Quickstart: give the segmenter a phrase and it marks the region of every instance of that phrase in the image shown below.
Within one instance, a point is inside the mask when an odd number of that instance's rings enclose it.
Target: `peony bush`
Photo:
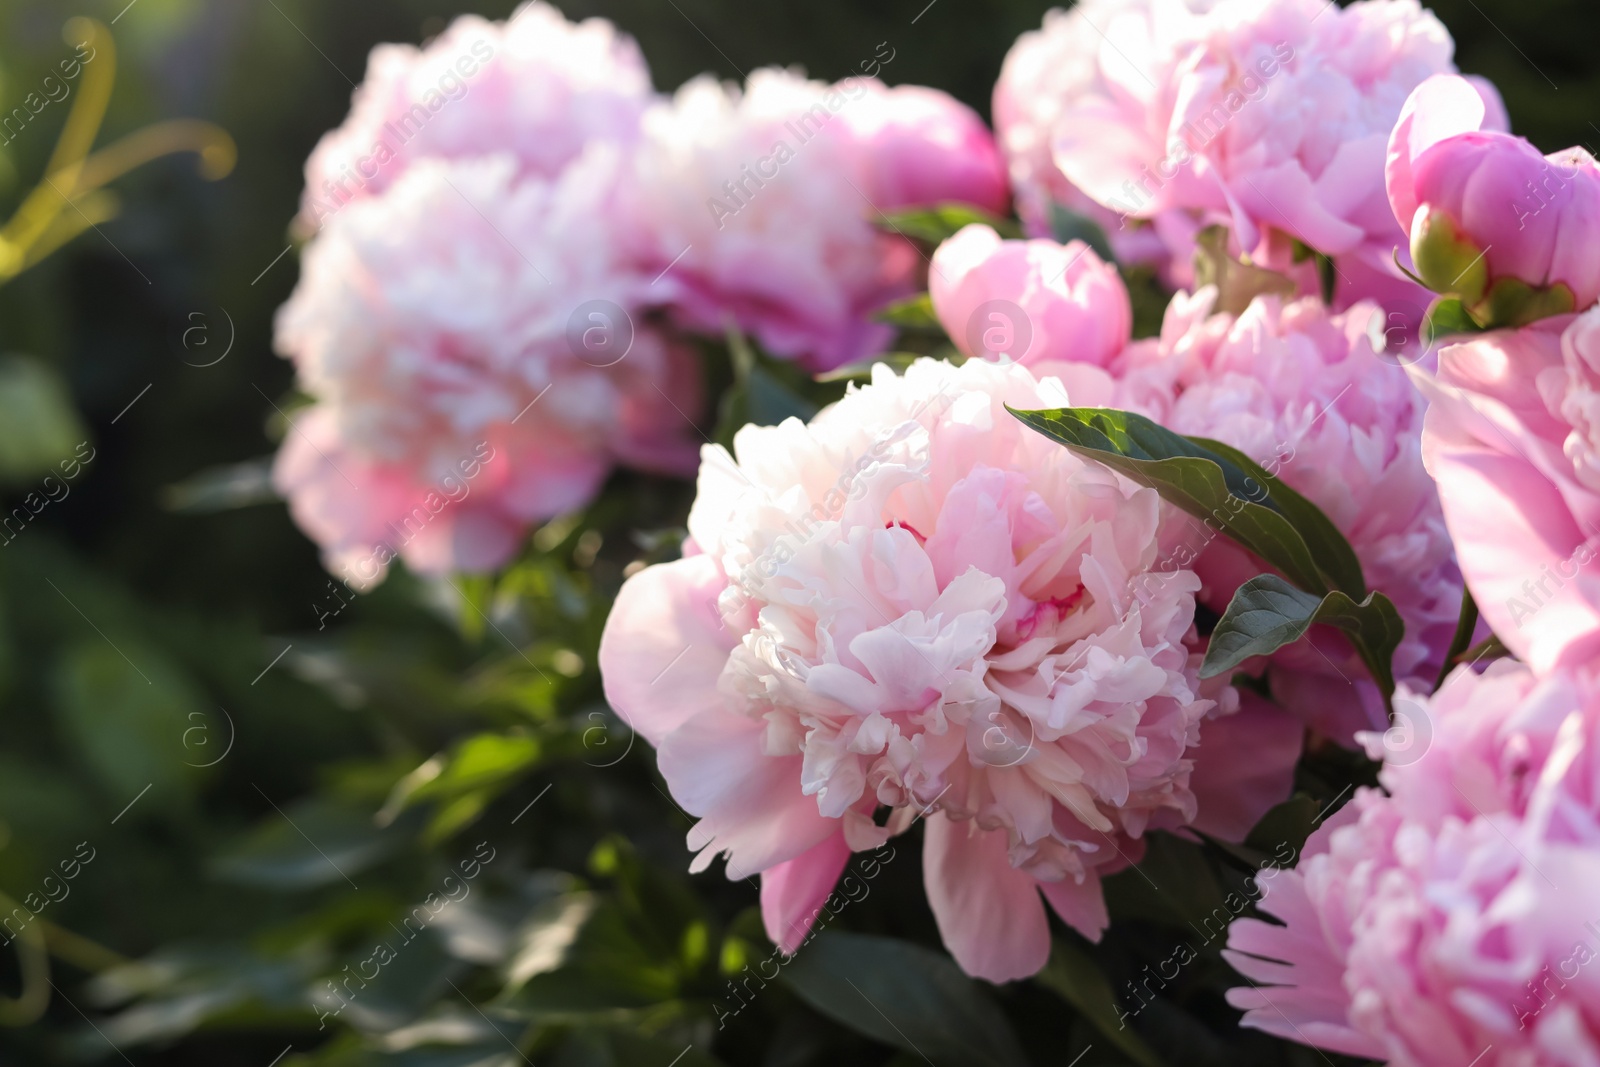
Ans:
[[[637,43],[607,22],[527,4],[502,24],[464,16],[424,47],[380,46],[344,122],[306,164],[301,280],[277,319],[277,346],[297,375],[272,480],[332,574],[365,591],[399,565],[463,600],[538,673],[540,618],[507,635],[507,602],[561,585],[542,569],[552,553],[621,555],[580,584],[598,600],[589,643],[550,668],[594,683],[587,703],[540,705],[541,724],[582,713],[601,723],[563,737],[627,736],[626,758],[684,822],[641,844],[732,917],[689,920],[665,940],[684,975],[716,974],[737,1006],[686,977],[675,999],[585,976],[560,994],[539,984],[625,925],[585,927],[598,897],[574,887],[556,925],[524,936],[499,1005],[529,1007],[530,1035],[596,1012],[745,1059],[770,1003],[760,991],[780,982],[813,1012],[910,1054],[971,1024],[987,1036],[938,1046],[948,1062],[1025,1063],[1047,1044],[1143,1064],[1178,1061],[1198,1033],[1237,1062],[1307,1062],[1280,1043],[1415,1067],[1600,1065],[1600,913],[1600,757],[1594,659],[1600,648],[1600,171],[1584,149],[1545,155],[1516,135],[1492,84],[1458,71],[1446,26],[1414,0],[1084,0],[1015,42],[993,92],[994,133],[977,113],[936,89],[765,66],[734,85],[703,75],[658,93]],[[394,788],[384,819],[439,781],[497,781],[498,764],[431,760]],[[895,905],[859,905],[833,930],[840,895],[888,870]],[[840,982],[904,1008],[864,1015]],[[1030,1014],[1041,996],[1060,1000],[1056,1029]]]

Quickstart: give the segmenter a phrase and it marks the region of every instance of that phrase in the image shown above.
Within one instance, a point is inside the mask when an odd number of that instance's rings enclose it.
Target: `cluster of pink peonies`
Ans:
[[[1431,75],[1452,72],[1453,43],[1442,24],[1414,0],[1361,0],[1343,7],[1317,0],[1091,0],[1046,17],[1043,29],[1023,36],[1009,53],[994,95],[995,121],[1025,219],[1036,232],[1047,229],[1050,204],[1091,213],[1107,226],[1122,258],[1156,258],[1178,286],[1193,283],[1189,265],[1198,229],[1217,222],[1228,225],[1237,251],[1286,271],[1297,261],[1295,242],[1332,257],[1338,270],[1337,307],[1369,297],[1410,311],[1424,296],[1393,267],[1391,250],[1405,241],[1385,200],[1383,162],[1389,137],[1409,93]],[[1504,112],[1493,88],[1480,84],[1493,126],[1505,128]],[[1307,292],[1315,292],[1315,272],[1297,271]]]
[[[1437,254],[1450,241],[1473,244],[1488,266],[1473,282],[1442,287],[1494,320],[1515,322],[1553,311],[1554,316],[1443,348],[1436,374],[1412,369],[1428,405],[1422,443],[1468,587],[1499,640],[1522,662],[1459,667],[1431,698],[1403,691],[1397,712],[1432,743],[1402,755],[1377,732],[1366,736],[1373,758],[1388,756],[1380,790],[1365,790],[1313,835],[1299,868],[1274,881],[1261,904],[1276,923],[1246,919],[1232,928],[1229,957],[1252,984],[1229,995],[1251,1026],[1344,1053],[1411,1067],[1474,1063],[1490,1067],[1572,1067],[1600,1063],[1600,947],[1600,701],[1593,661],[1600,644],[1600,581],[1591,568],[1600,538],[1600,477],[1596,477],[1600,308],[1562,315],[1592,302],[1593,246],[1600,224],[1586,189],[1593,161],[1573,154],[1559,173],[1517,138],[1474,132],[1481,117],[1469,87],[1441,78],[1419,87],[1394,135],[1389,186],[1399,220],[1415,217],[1412,239]],[[1515,303],[1488,297],[1510,279]],[[1561,299],[1539,306],[1539,289]]]
[[[300,227],[315,234],[278,338],[316,404],[295,419],[275,474],[298,519],[353,584],[374,582],[397,553],[423,573],[492,568],[515,553],[530,525],[585,504],[616,466],[699,477],[682,558],[634,573],[618,596],[599,649],[607,700],[653,746],[672,796],[698,820],[688,838],[696,872],[725,855],[729,878],[759,877],[766,930],[785,953],[801,945],[850,856],[922,824],[925,893],[946,945],[966,972],[999,982],[1035,974],[1050,953],[1050,912],[1091,940],[1109,923],[1101,880],[1137,861],[1152,830],[1240,840],[1289,790],[1307,729],[1383,759],[1382,790],[1363,789],[1314,834],[1299,868],[1272,880],[1258,918],[1234,926],[1229,957],[1252,984],[1231,994],[1247,1024],[1343,1053],[1422,1067],[1600,1065],[1600,917],[1581,896],[1600,874],[1600,579],[1588,568],[1600,549],[1600,170],[1578,149],[1546,157],[1510,134],[1495,90],[1454,73],[1449,34],[1413,0],[1085,0],[1016,43],[994,94],[1000,149],[975,114],[936,91],[853,78],[831,85],[768,68],[736,88],[705,77],[658,97],[635,44],[598,19],[575,26],[537,3],[501,25],[465,18],[425,49],[379,48],[347,122],[311,158]],[[1116,407],[1240,450],[1325,512],[1406,626],[1392,661],[1402,717],[1432,740],[1399,758],[1379,691],[1354,647],[1330,627],[1240,667],[1264,687],[1199,681],[1203,629],[1266,564],[1158,496],[1030,431],[1007,408]],[[1119,270],[1081,241],[1009,240],[977,224],[943,242],[926,277],[934,312],[964,360],[885,367],[810,421],[739,430],[732,451],[697,445],[701,371],[690,340],[735,328],[813,373],[883,353],[894,334],[873,312],[924,282],[917,248],[873,222],[884,211],[953,200],[1001,213],[1010,180],[1027,231],[1047,233],[1058,205],[1101,222],[1121,262],[1153,262],[1176,287],[1157,336],[1134,339],[1134,306]],[[1286,276],[1252,300],[1198,280],[1188,264],[1201,229],[1221,225],[1248,268]],[[1460,666],[1429,696],[1456,642],[1464,586],[1516,663]],[[1454,300],[1482,332],[1432,355],[1409,333],[1430,293]],[[1339,284],[1325,304],[1310,251],[1328,258]]]
[[[642,570],[623,587],[601,643],[601,665],[611,705],[660,751],[660,768],[679,803],[701,819],[689,836],[699,869],[726,853],[730,878],[762,873],[762,908],[770,937],[788,952],[800,943],[850,856],[925,820],[924,871],[929,901],[946,943],[966,971],[998,982],[1034,974],[1050,952],[1044,899],[1069,924],[1096,940],[1108,920],[1099,878],[1134,862],[1148,829],[1192,826],[1237,840],[1285,792],[1301,744],[1298,724],[1227,687],[1200,687],[1193,624],[1196,575],[1158,567],[1183,525],[1152,490],[1135,487],[1025,428],[1004,409],[1066,406],[1063,383],[1014,364],[918,362],[899,378],[885,369],[810,422],[741,429],[732,454],[707,447],[683,560]]]
[[[1116,272],[1081,244],[1061,246],[1047,240],[1001,241],[988,227],[969,226],[939,248],[931,281],[935,311],[957,344],[1017,319],[1029,341],[1002,353],[1033,369],[1064,376],[1078,404],[1134,410],[1182,434],[1217,439],[1240,450],[1319,506],[1351,541],[1371,587],[1385,591],[1401,611],[1407,634],[1394,660],[1397,676],[1432,678],[1438,673],[1455,628],[1462,588],[1434,483],[1424,468],[1420,440],[1425,402],[1404,369],[1384,348],[1382,309],[1366,303],[1332,314],[1315,298],[1258,297],[1239,316],[1217,312],[1215,287],[1173,298],[1158,338],[1133,342],[1127,294]],[[1349,644],[1329,630],[1276,654],[1268,677],[1275,696],[1320,732],[1343,741],[1382,722],[1383,703]],[[1175,561],[1201,577],[1200,601],[1220,615],[1241,583],[1266,569],[1258,559],[1195,521]]]
[[[699,78],[669,100],[656,96],[637,45],[600,19],[573,25],[547,4],[527,4],[502,25],[464,16],[425,48],[379,46],[345,125],[327,135],[311,158],[299,228],[313,236],[299,287],[279,318],[278,345],[317,404],[296,418],[274,474],[300,525],[322,545],[327,565],[358,587],[377,582],[396,555],[422,573],[489,569],[512,557],[529,526],[588,503],[615,464],[692,475],[702,376],[683,335],[721,335],[732,321],[774,353],[820,371],[881,351],[892,335],[871,313],[917,290],[922,260],[908,240],[880,232],[873,219],[885,210],[957,200],[1000,211],[1009,199],[997,150],[980,118],[945,94],[855,77],[832,87],[779,69],[756,71],[744,92]]]

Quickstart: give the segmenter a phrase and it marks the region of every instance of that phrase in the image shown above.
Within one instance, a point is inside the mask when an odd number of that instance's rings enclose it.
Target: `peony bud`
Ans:
[[[930,276],[931,297],[939,319],[958,348],[969,357],[1011,361],[1030,366],[1056,361],[1108,366],[1131,340],[1132,313],[1129,295],[1117,271],[1078,240],[1062,246],[1051,240],[1002,240],[992,228],[973,223],[952,236],[934,254]]]
[[[1600,167],[1588,153],[1576,147],[1545,157],[1523,138],[1483,129],[1486,109],[1482,95],[1464,78],[1439,74],[1414,90],[1390,139],[1386,179],[1391,208],[1410,236],[1410,251],[1419,278],[1433,291],[1460,299],[1474,320],[1484,327],[1520,326],[1545,317],[1583,310],[1600,298],[1600,259],[1590,251],[1600,235]]]

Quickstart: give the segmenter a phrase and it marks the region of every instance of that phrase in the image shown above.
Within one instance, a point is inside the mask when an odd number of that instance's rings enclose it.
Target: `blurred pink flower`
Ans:
[[[1406,623],[1406,635],[1394,658],[1395,676],[1432,679],[1441,666],[1457,621],[1462,588],[1435,485],[1424,467],[1420,442],[1425,403],[1403,368],[1382,357],[1372,335],[1382,313],[1368,304],[1333,315],[1314,297],[1283,303],[1274,297],[1258,297],[1241,316],[1214,313],[1215,289],[1174,298],[1159,338],[1133,343],[1111,370],[1120,377],[1110,405],[1138,410],[1181,434],[1211,438],[1235,447],[1317,505],[1348,538],[1362,565],[1367,586],[1391,597]],[[1383,722],[1384,708],[1359,659],[1337,631],[1319,626],[1304,640],[1274,655],[1268,672],[1274,695],[1320,732],[1349,744],[1355,731]],[[1198,599],[1216,612],[1224,611],[1238,585],[1265,569],[1260,561],[1196,521],[1173,561],[1196,570],[1204,583]]]
[[[1421,277],[1436,291],[1460,297],[1484,325],[1520,325],[1541,317],[1586,309],[1600,297],[1600,257],[1593,253],[1600,236],[1600,168],[1586,150],[1574,147],[1545,157],[1523,138],[1483,129],[1488,117],[1483,99],[1465,78],[1437,75],[1420,85],[1409,97],[1388,148],[1387,187],[1394,215],[1410,237],[1411,254]]]
[[[998,982],[1026,976],[1043,966],[1051,943],[1042,895],[1068,924],[1096,939],[1108,921],[1099,878],[1132,862],[1146,829],[1190,825],[1237,836],[1287,793],[1301,735],[1293,719],[1217,685],[1201,695],[1190,646],[1196,579],[1190,572],[1152,573],[1173,514],[1152,490],[1137,488],[1026,428],[1004,409],[1066,405],[1061,381],[974,359],[961,367],[924,358],[898,378],[886,368],[810,422],[741,429],[734,452],[705,448],[685,559],[645,569],[624,585],[602,637],[600,663],[610,704],[659,750],[660,768],[677,801],[700,820],[688,835],[698,871],[726,853],[730,879],[760,873],[767,931],[785,952],[796,951],[852,850],[870,849],[925,818],[924,873],[928,897],[946,945],[967,972]]]
[[[1540,682],[1522,665],[1501,661],[1480,676],[1461,667],[1432,699],[1402,692],[1400,703],[1431,724],[1433,744],[1423,755],[1385,768],[1380,779],[1390,795],[1366,788],[1313,834],[1296,869],[1266,877],[1261,909],[1279,922],[1242,919],[1231,928],[1227,958],[1252,985],[1230,991],[1229,1002],[1246,1011],[1244,1025],[1341,1053],[1407,1067],[1574,1067],[1600,1062],[1600,937],[1600,915],[1592,889],[1600,880],[1600,706],[1593,679],[1558,674]],[[1384,746],[1374,735],[1369,745],[1376,756]]]
[[[954,343],[966,356],[1005,357],[1032,367],[1047,361],[1068,361],[1107,366],[1132,339],[1132,311],[1128,293],[1118,273],[1080,241],[1063,246],[1047,239],[1003,241],[991,227],[976,224],[967,226],[942,244],[934,254],[929,279],[933,307]]]
[[[351,112],[342,125],[324,136],[306,164],[306,189],[297,225],[309,234],[350,201],[382,192],[418,160],[431,157],[458,159],[509,153],[522,174],[554,178],[593,141],[632,142],[637,136],[639,118],[653,96],[649,71],[636,43],[602,18],[571,24],[552,6],[537,2],[524,4],[503,24],[468,15],[457,19],[425,48],[385,43],[373,49],[365,79],[354,95]]]
[[[1005,203],[1004,179],[991,138],[975,114],[944,94],[919,88],[888,89],[873,79],[852,78],[832,86],[779,69],[755,70],[742,93],[709,77],[696,78],[647,115],[635,167],[635,233],[648,273],[672,280],[680,290],[673,312],[687,328],[720,336],[730,319],[775,355],[795,359],[811,371],[825,370],[881,352],[894,332],[871,317],[875,309],[917,291],[922,257],[909,242],[874,225],[881,211],[961,199],[993,211]]]
[[[358,201],[332,220],[306,250],[301,281],[278,317],[277,348],[295,362],[301,388],[320,402],[310,415],[296,419],[274,471],[302,527],[323,546],[330,567],[397,553],[422,572],[490,568],[512,555],[527,526],[587,503],[616,462],[686,474],[694,469],[699,375],[692,360],[635,317],[651,286],[617,259],[609,232],[620,169],[614,152],[597,145],[555,181],[516,180],[517,162],[506,156],[459,162],[432,160],[416,163],[384,196]],[[442,496],[474,456],[482,470],[465,478],[470,495],[436,512],[425,498]],[[355,584],[371,584],[383,571],[347,577]]]
[[[1320,0],[1100,0],[1048,18],[1042,31],[1019,40],[997,86],[995,112],[1020,202],[1028,206],[1080,193],[1127,220],[1147,220],[1170,252],[1172,278],[1181,285],[1193,282],[1188,264],[1197,228],[1217,222],[1230,226],[1237,250],[1314,285],[1315,271],[1294,268],[1296,240],[1334,258],[1340,271],[1338,307],[1375,294],[1389,306],[1426,305],[1426,293],[1394,271],[1390,253],[1404,241],[1385,199],[1383,173],[1388,138],[1409,92],[1430,75],[1452,71],[1453,42],[1439,21],[1414,0],[1361,0],[1343,7]]]
[[[1590,565],[1600,547],[1600,452],[1600,309],[1573,319],[1562,334],[1555,320],[1522,330],[1489,333],[1441,351],[1437,378],[1421,374],[1415,378],[1430,402],[1423,441],[1425,459],[1441,490],[1445,513],[1464,575],[1486,621],[1509,649],[1538,672],[1590,661],[1600,650],[1600,579]]]

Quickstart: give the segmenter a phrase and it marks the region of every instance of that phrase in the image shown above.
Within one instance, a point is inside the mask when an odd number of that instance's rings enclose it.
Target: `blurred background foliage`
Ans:
[[[237,138],[240,164],[224,182],[203,183],[189,158],[164,159],[117,183],[123,211],[0,290],[0,504],[28,512],[0,537],[0,909],[31,902],[1,934],[0,1021],[32,1023],[0,1029],[0,1064],[561,1065],[1047,1064],[1316,1063],[1327,1057],[1236,1030],[1220,994],[1232,977],[1200,930],[1256,864],[1304,839],[1320,799],[1368,770],[1336,751],[1312,754],[1299,797],[1269,816],[1249,849],[1228,851],[1157,839],[1141,868],[1111,882],[1114,931],[1096,948],[1064,932],[1039,983],[982,991],[944,958],[920,890],[916,834],[857,874],[869,890],[773,980],[752,884],[686,874],[685,817],[664,792],[649,752],[603,705],[593,655],[609,601],[630,563],[672,556],[692,490],[619,475],[593,508],[540,530],[521,559],[499,578],[425,584],[400,573],[367,597],[333,585],[262,481],[293,374],[271,351],[271,317],[296,280],[286,227],[300,196],[301,164],[322,132],[340,122],[373,43],[424,40],[465,10],[505,18],[514,4],[382,0],[96,0],[86,9],[52,0],[0,3],[0,111],[9,111],[72,51],[61,36],[68,15],[112,20],[122,66],[102,142],[168,117],[209,118]],[[817,78],[843,78],[886,41],[895,51],[884,78],[943,87],[982,111],[1009,43],[1039,22],[1045,5],[1017,0],[767,3],[722,0],[585,0],[562,5],[569,18],[603,14],[640,39],[661,89],[707,70],[732,79],[765,64],[799,64]],[[1600,142],[1593,4],[1441,0],[1433,6],[1457,38],[1459,65],[1500,85],[1517,129],[1545,149]],[[42,174],[71,100],[51,105],[0,150],[0,204],[8,214]],[[1188,939],[1199,957],[1123,1030],[1111,1002]],[[781,373],[745,366],[737,411],[764,421],[755,377]]]

